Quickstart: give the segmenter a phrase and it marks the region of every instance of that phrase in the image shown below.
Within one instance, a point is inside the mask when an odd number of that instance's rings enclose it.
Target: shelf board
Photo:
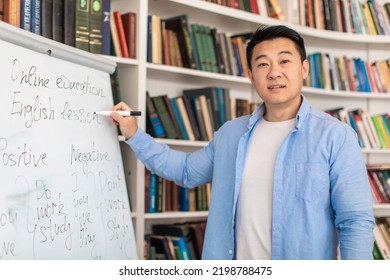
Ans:
[[[386,35],[368,35],[349,33],[334,31],[317,29],[309,27],[294,24],[284,21],[277,20],[272,18],[224,6],[204,1],[173,0],[169,0],[172,2],[190,7],[195,9],[202,10],[208,13],[222,15],[230,19],[232,18],[241,21],[265,25],[278,25],[283,24],[297,31],[302,35],[323,39],[337,41],[358,43],[365,44],[369,43],[382,44],[390,44],[390,36]]]
[[[374,210],[374,215],[377,217],[390,216],[390,204],[374,204],[373,208]]]
[[[370,99],[390,99],[390,93],[380,93],[362,92],[342,91],[328,90],[316,88],[308,87],[303,87],[302,89],[302,93],[306,94],[315,95],[319,95],[336,97],[345,98],[351,98]]]
[[[199,70],[185,68],[159,64],[147,63],[147,71],[154,71],[160,74],[164,74],[169,73],[182,75],[193,76],[228,82],[234,83],[251,84],[249,78],[245,77],[235,76],[225,74],[215,73],[208,72]]]
[[[159,138],[155,138],[155,141],[159,143],[164,143],[171,146],[191,147],[203,147],[205,146],[210,142],[206,141],[195,141],[183,140],[171,139]]]
[[[106,55],[98,55],[100,56],[115,62],[118,64],[125,65],[139,65],[139,61],[135,59],[119,57]]]
[[[364,149],[366,148],[362,149],[362,153],[367,154],[390,154],[390,149]]]
[[[208,211],[192,211],[186,212],[182,211],[184,212],[171,212],[151,213],[145,213],[144,219],[162,219],[181,218],[203,218],[208,216]]]

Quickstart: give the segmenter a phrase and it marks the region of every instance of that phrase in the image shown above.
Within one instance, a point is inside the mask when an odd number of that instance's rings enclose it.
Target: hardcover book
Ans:
[[[89,51],[89,19],[90,1],[82,0],[77,0],[76,4],[75,21],[75,47],[86,51]]]
[[[64,4],[63,0],[53,0],[52,13],[53,14],[52,21],[52,29],[53,35],[52,39],[58,42],[64,43]]]
[[[75,46],[75,10],[76,0],[64,0],[64,43],[70,46]]]
[[[89,38],[89,51],[96,54],[102,54],[102,42],[103,38],[102,34],[103,12],[103,4],[102,0],[90,0],[90,7]]]

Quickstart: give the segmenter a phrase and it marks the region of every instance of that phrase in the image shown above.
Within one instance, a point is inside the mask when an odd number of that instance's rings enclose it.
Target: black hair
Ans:
[[[300,55],[302,63],[306,59],[306,55],[305,44],[303,39],[298,32],[286,26],[282,25],[275,25],[273,26],[262,26],[257,29],[252,35],[251,39],[247,45],[246,52],[246,56],[249,69],[252,70],[251,59],[253,54],[253,50],[256,45],[264,41],[271,40],[279,38],[286,38],[291,40],[295,45]]]

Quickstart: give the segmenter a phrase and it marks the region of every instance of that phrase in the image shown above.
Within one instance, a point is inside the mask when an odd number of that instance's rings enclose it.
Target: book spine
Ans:
[[[165,130],[161,123],[160,117],[158,115],[154,106],[153,102],[148,93],[146,95],[146,99],[147,115],[151,123],[153,128],[154,136],[159,138],[160,136],[161,138],[165,137]]]
[[[111,0],[103,0],[103,13],[102,34],[102,54],[107,55],[111,55],[111,36],[110,23],[111,17],[110,19]]]
[[[102,34],[103,12],[103,4],[102,0],[90,0],[90,10],[89,37],[89,51],[96,54],[102,54]]]
[[[42,36],[46,37],[47,38],[52,39],[53,35],[52,26],[52,10],[53,0],[42,0],[41,10],[42,12],[41,13],[42,21],[41,19]]]
[[[20,14],[21,14],[20,24],[20,28],[30,31],[31,27],[31,1],[33,0],[21,0],[21,10]]]
[[[74,47],[75,45],[75,10],[76,0],[64,0],[64,43],[70,46]]]
[[[114,20],[116,25],[119,43],[120,48],[122,56],[123,57],[127,58],[129,57],[128,48],[124,31],[124,29],[120,12],[119,11],[115,11],[113,12]]]
[[[64,0],[53,0],[52,11],[53,16],[52,18],[52,22],[53,40],[63,43],[64,41]]]
[[[33,33],[40,35],[42,35],[42,0],[31,0],[31,26],[30,31]]]
[[[89,16],[90,2],[85,0],[77,0],[76,6],[75,19],[75,47],[86,51],[89,51]]]

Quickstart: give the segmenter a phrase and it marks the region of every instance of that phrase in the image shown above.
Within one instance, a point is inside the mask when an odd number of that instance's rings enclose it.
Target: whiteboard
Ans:
[[[0,259],[137,259],[134,233],[117,131],[110,121],[110,117],[96,116],[92,112],[99,110],[109,110],[113,104],[109,74],[105,72],[43,54],[0,40],[0,214]]]

